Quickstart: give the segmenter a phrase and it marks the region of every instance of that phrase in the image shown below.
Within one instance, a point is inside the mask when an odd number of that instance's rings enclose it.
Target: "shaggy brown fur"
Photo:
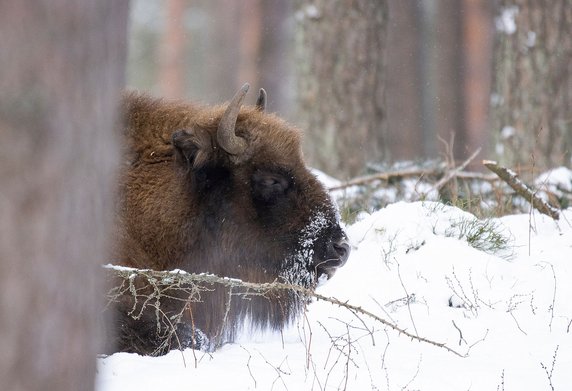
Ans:
[[[246,141],[246,150],[238,155],[228,154],[217,142],[217,128],[225,110],[224,106],[202,107],[186,103],[155,99],[143,94],[132,92],[124,96],[123,106],[124,164],[120,176],[120,199],[115,262],[125,266],[163,270],[182,269],[189,272],[203,272],[255,282],[287,281],[313,288],[320,273],[329,276],[346,261],[349,250],[332,202],[321,185],[305,166],[300,149],[300,132],[277,117],[254,107],[241,108],[234,131]],[[228,292],[220,287],[213,287],[213,292],[202,295],[202,303],[193,303],[186,319],[177,329],[182,346],[199,346],[205,349],[213,349],[235,338],[246,317],[255,327],[279,329],[299,314],[305,303],[293,294],[267,298],[233,299],[230,311],[226,312]],[[133,303],[125,297],[123,305],[118,305],[118,349],[146,354],[166,352],[156,350],[161,342],[155,329],[155,312],[149,309],[140,320],[133,320],[128,313]],[[178,302],[165,303],[165,314],[177,311]]]

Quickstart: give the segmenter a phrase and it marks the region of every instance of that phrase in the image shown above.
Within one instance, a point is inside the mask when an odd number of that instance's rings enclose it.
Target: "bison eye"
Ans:
[[[257,170],[252,177],[252,185],[254,196],[259,199],[268,202],[275,200],[286,193],[292,183],[289,177],[280,173]]]

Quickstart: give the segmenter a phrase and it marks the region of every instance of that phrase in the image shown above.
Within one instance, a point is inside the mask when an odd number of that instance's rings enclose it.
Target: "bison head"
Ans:
[[[226,107],[205,108],[183,103],[167,102],[136,94],[127,95],[125,104],[126,118],[127,164],[122,176],[119,247],[119,258],[123,265],[167,270],[177,268],[196,273],[209,273],[255,282],[279,281],[301,285],[312,290],[320,280],[331,277],[347,260],[350,248],[340,225],[336,208],[326,191],[304,163],[300,145],[300,132],[274,115],[265,113],[266,94],[262,89],[255,107],[241,107],[248,88],[246,83]],[[289,303],[271,301],[265,304],[251,300],[246,304],[237,304],[230,312],[232,324],[247,316],[260,326],[282,327],[300,311],[300,303],[291,298]],[[203,307],[194,304],[194,322],[209,338],[221,334],[220,323],[226,321],[224,294],[215,293],[204,299]],[[231,324],[224,333],[227,340],[232,340],[236,326]]]
[[[336,269],[344,264],[349,253],[349,248],[339,224],[335,206],[322,186],[308,170],[302,160],[299,132],[277,118],[264,113],[265,94],[262,89],[256,108],[240,110],[248,88],[247,84],[238,91],[217,122],[215,115],[204,123],[194,122],[193,126],[173,132],[172,139],[176,157],[174,166],[178,179],[186,188],[185,202],[193,209],[193,222],[201,226],[200,232],[189,233],[200,236],[201,257],[206,264],[199,270],[256,281],[270,281],[281,278],[289,282],[311,287],[321,275],[331,277]],[[196,271],[197,255],[193,248],[187,248],[182,267]]]

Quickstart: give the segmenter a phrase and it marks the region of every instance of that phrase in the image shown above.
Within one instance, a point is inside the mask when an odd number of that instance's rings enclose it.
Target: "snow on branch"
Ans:
[[[393,323],[359,306],[353,305],[346,301],[341,301],[336,298],[322,295],[312,290],[296,285],[283,283],[276,281],[269,283],[255,283],[209,274],[202,274],[188,273],[182,270],[164,271],[157,271],[149,269],[140,269],[111,265],[112,264],[102,266],[111,272],[113,276],[120,279],[121,283],[113,288],[108,293],[109,304],[118,300],[121,295],[130,294],[147,302],[159,299],[157,294],[153,297],[145,297],[133,287],[135,279],[140,278],[146,279],[150,285],[156,288],[163,287],[161,291],[181,289],[192,293],[188,295],[187,301],[200,301],[200,293],[212,290],[212,285],[216,284],[230,288],[242,288],[246,290],[242,295],[257,295],[262,296],[277,291],[291,291],[306,297],[324,301],[337,306],[342,307],[349,311],[360,320],[364,317],[369,318],[411,339],[441,348],[462,358],[467,357],[467,353],[463,354],[441,343],[413,334],[399,327]],[[131,315],[136,319],[140,312]]]
[[[515,172],[498,164],[496,161],[484,160],[483,165],[496,174],[501,179],[509,185],[515,192],[526,200],[531,203],[532,206],[540,212],[551,217],[555,220],[558,220],[560,216],[559,210],[551,206],[536,194],[532,189],[519,179]]]

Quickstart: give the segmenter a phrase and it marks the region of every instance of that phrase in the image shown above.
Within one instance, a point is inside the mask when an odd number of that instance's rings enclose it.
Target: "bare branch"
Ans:
[[[391,179],[407,177],[414,177],[432,175],[439,175],[439,171],[433,170],[420,169],[417,168],[413,169],[409,169],[400,171],[396,171],[384,173],[378,173],[370,175],[360,177],[356,178],[335,186],[330,187],[328,190],[331,191],[344,189],[353,186],[357,185],[361,185],[372,182],[378,180],[385,180],[387,181]]]
[[[552,382],[553,373],[556,362],[559,345],[557,345],[553,355],[552,366],[551,364],[550,370],[544,363],[540,362],[540,364],[542,368],[545,372],[547,376],[547,379],[549,383],[550,389],[553,391],[555,390],[554,386]]]
[[[386,326],[401,334],[414,340],[432,345],[446,350],[460,357],[466,357],[466,354],[462,354],[449,347],[444,343],[440,343],[411,333],[365,309],[339,300],[333,297],[324,296],[309,289],[296,285],[287,284],[275,281],[271,283],[254,283],[208,274],[200,274],[188,273],[182,270],[168,271],[157,271],[149,269],[139,269],[109,265],[105,265],[104,268],[109,270],[116,276],[125,280],[132,280],[139,276],[162,284],[169,283],[175,284],[178,286],[189,285],[198,292],[205,290],[200,284],[219,284],[231,288],[246,288],[249,292],[244,294],[264,295],[277,290],[283,290],[292,291],[307,297],[312,297],[346,309],[355,314],[359,314],[365,316]],[[114,288],[108,296],[109,301],[115,299],[117,294]]]
[[[455,328],[456,328],[459,333],[459,346],[461,346],[462,342],[466,342],[464,343],[467,344],[466,340],[464,338],[461,330],[456,324],[453,319],[452,322],[452,323]]]
[[[551,217],[555,220],[558,220],[560,216],[560,211],[550,205],[541,198],[524,183],[520,180],[515,172],[511,170],[501,166],[495,161],[484,160],[483,163],[486,167],[497,175],[512,188],[515,192],[526,200],[531,203],[532,206],[540,212]]]
[[[445,184],[455,177],[462,171],[467,167],[467,165],[471,163],[481,151],[481,148],[478,148],[473,154],[458,167],[450,171],[433,186],[431,190],[438,190],[442,188]]]

